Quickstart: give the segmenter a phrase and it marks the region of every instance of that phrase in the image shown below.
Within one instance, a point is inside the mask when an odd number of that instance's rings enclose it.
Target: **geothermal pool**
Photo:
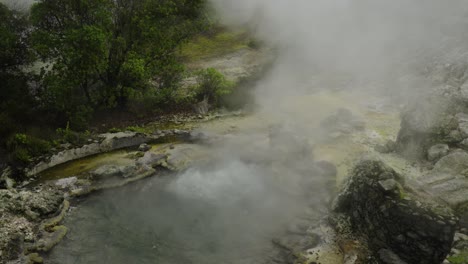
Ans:
[[[157,176],[116,189],[95,193],[72,203],[72,207],[63,224],[69,228],[69,232],[63,241],[53,249],[46,259],[46,263],[69,264],[92,263],[182,263],[231,263],[235,264],[264,263],[287,263],[287,255],[275,241],[284,240],[291,245],[300,240],[300,251],[315,247],[323,241],[309,232],[319,227],[328,210],[333,193],[344,179],[348,169],[363,154],[380,155],[373,150],[375,146],[395,137],[399,127],[399,112],[375,109],[366,104],[371,100],[367,98],[365,104],[356,99],[363,96],[344,93],[324,93],[298,98],[291,98],[280,106],[284,112],[297,117],[303,122],[292,124],[280,139],[270,140],[268,129],[271,124],[285,119],[264,112],[253,115],[216,120],[202,125],[201,130],[223,136],[222,143],[211,148],[209,158],[179,174]],[[319,140],[316,132],[321,121],[343,107],[348,108],[355,114],[363,117],[366,123],[364,130],[326,140]],[[324,176],[313,169],[315,161],[327,160],[336,165],[337,176]],[[106,154],[104,161],[99,156],[91,158],[90,165],[96,159],[103,164],[112,164],[113,154],[119,161],[123,153]],[[388,154],[386,160],[397,169],[405,170],[407,164]],[[64,171],[75,170],[73,162],[54,171],[48,177],[54,179]],[[290,139],[290,135],[308,139],[309,145],[294,144]],[[339,263],[340,256],[332,249],[329,263]],[[311,155],[304,155],[297,147],[310,149]]]
[[[267,176],[268,171],[254,165],[248,165],[235,161],[222,167],[201,171],[192,169],[179,176],[166,176],[149,179],[118,189],[92,195],[79,203],[66,218],[65,225],[69,227],[70,231],[66,238],[51,252],[47,262],[61,264],[99,263],[266,263],[281,262],[281,253],[271,240],[281,237],[292,222],[304,213],[309,201],[299,193],[295,194],[278,185]],[[323,208],[324,204],[318,200],[314,204]]]

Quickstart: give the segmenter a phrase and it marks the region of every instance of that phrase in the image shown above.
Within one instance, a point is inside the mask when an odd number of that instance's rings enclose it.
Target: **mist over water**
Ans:
[[[315,124],[321,120],[312,120],[321,109],[314,107],[297,107],[300,98],[318,91],[345,90],[384,95],[396,100],[409,100],[427,91],[430,84],[422,72],[434,61],[448,61],[461,54],[456,51],[468,37],[465,23],[460,23],[461,17],[468,16],[468,0],[439,1],[435,0],[414,1],[354,0],[212,0],[224,24],[231,26],[248,26],[256,37],[272,47],[277,56],[271,71],[259,82],[254,91],[258,114],[266,124],[262,129],[225,136],[220,144],[212,145],[210,162],[199,164],[172,178],[154,178],[114,191],[93,196],[83,203],[65,224],[71,226],[71,235],[52,252],[51,259],[62,263],[270,263],[276,250],[270,240],[282,236],[286,227],[308,209],[312,210],[317,218],[325,216],[334,179],[325,177],[317,171],[312,154],[312,144],[320,140]],[[269,125],[276,126],[273,136]]]

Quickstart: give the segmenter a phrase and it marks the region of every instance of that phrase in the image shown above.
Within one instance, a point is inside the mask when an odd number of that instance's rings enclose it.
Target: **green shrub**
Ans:
[[[455,255],[448,258],[449,263],[454,264],[467,264],[468,262],[468,251],[466,250],[465,250],[461,252],[460,253]]]
[[[87,138],[90,136],[90,132],[88,130],[84,132],[77,132],[70,129],[70,122],[67,122],[65,129],[60,128],[56,129],[56,132],[59,137],[61,142],[64,143],[70,143],[76,145],[80,145],[85,143]]]
[[[47,141],[34,137],[24,134],[13,134],[7,142],[7,148],[10,153],[10,161],[24,165],[30,162],[31,158],[45,154],[49,152],[51,148],[51,144]]]
[[[136,126],[129,126],[124,130],[138,133],[147,133],[151,132],[151,131],[144,127]]]
[[[115,128],[116,127],[109,129],[108,133],[109,132],[110,133],[117,133],[121,132],[121,129]]]
[[[66,126],[71,126],[74,130],[79,131],[84,131],[89,126],[89,122],[91,119],[93,115],[94,111],[90,106],[84,105],[80,105],[73,110],[73,112],[68,114],[69,121]]]
[[[225,76],[213,68],[208,68],[197,72],[197,78],[198,84],[196,93],[196,97],[199,101],[207,99],[209,103],[215,106],[219,106],[220,100],[222,96],[229,94],[233,91],[234,83],[226,79]]]

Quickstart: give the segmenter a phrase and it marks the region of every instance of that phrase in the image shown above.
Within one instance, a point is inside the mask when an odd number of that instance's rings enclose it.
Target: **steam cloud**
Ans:
[[[411,74],[415,79],[431,59],[451,61],[462,54],[466,55],[466,47],[464,51],[459,49],[468,38],[467,23],[465,19],[468,15],[468,2],[464,0],[444,1],[440,0],[414,1],[397,0],[393,1],[379,0],[287,0],[211,0],[221,15],[222,21],[228,25],[248,25],[257,37],[276,46],[279,54],[276,67],[270,77],[259,90],[258,100],[262,106],[272,99],[303,92],[316,84],[311,83],[312,77],[318,78],[329,86],[343,78],[358,85],[368,81],[386,90],[390,89],[398,93],[414,92],[416,88],[428,86],[420,80],[408,83],[406,76]]]

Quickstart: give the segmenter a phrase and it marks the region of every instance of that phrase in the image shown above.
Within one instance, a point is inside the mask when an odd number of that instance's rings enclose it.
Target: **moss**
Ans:
[[[50,231],[61,222],[64,218],[70,206],[70,204],[68,200],[64,200],[62,206],[62,208],[60,212],[57,216],[47,220],[41,224],[40,228],[41,230]]]
[[[402,200],[409,197],[408,196],[408,195],[403,188],[402,189],[400,185],[398,189],[399,193],[399,198]]]
[[[124,129],[127,131],[129,131],[139,133],[144,133],[144,134],[153,132],[154,131],[150,128],[143,126],[129,126]]]
[[[447,259],[451,264],[467,264],[468,262],[468,250],[464,250],[457,254],[452,256]]]
[[[43,258],[37,253],[32,253],[27,256],[27,264],[30,264],[43,263]]]
[[[117,133],[123,131],[120,129],[116,128],[112,128],[107,131],[110,133]]]
[[[64,226],[56,226],[51,229],[52,233],[50,233],[46,235],[38,242],[36,249],[39,251],[43,252],[47,252],[49,251],[59,243],[60,243],[67,233],[68,232],[68,228]]]

